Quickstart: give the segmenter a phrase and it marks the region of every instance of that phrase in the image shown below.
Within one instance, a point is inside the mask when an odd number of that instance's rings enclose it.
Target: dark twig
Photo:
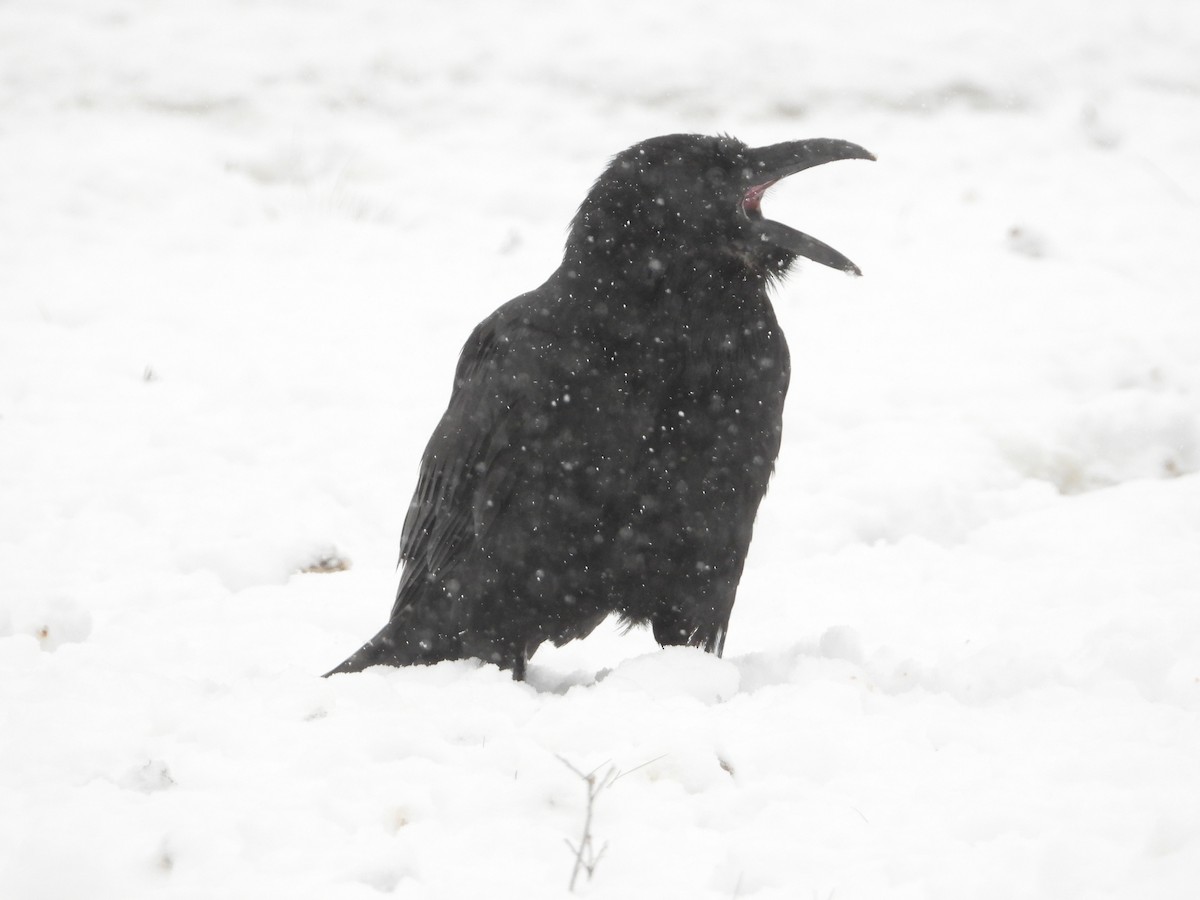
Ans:
[[[561,756],[557,756],[560,761],[586,783],[587,797],[582,835],[577,845],[568,839],[564,839],[568,847],[574,855],[575,861],[568,887],[569,891],[574,891],[580,871],[586,872],[589,882],[607,847],[607,842],[596,851],[591,830],[594,807],[596,799],[605,788],[609,787],[624,774],[611,765],[602,775],[597,775],[601,767],[585,773]]]

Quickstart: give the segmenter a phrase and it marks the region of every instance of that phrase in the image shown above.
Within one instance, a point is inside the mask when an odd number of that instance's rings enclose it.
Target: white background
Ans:
[[[584,784],[563,764],[628,772],[598,797],[592,832],[607,851],[580,895],[597,898],[1097,898],[1195,900],[1200,882],[1200,5],[1172,0],[915,2],[306,2],[25,0],[0,4],[0,896],[7,899],[564,897],[584,813]],[[806,264],[775,295],[795,363],[783,448],[721,659],[613,631],[534,659],[526,685],[473,662],[319,679],[381,625],[391,605],[398,538],[424,442],[446,402],[457,351],[477,320],[553,271],[572,211],[613,153],[644,137],[678,131],[729,132],[752,144],[826,135],[865,144],[880,160],[810,170],[771,191],[765,212],[831,243],[863,267],[862,280]],[[302,573],[325,557],[351,562],[340,574]]]

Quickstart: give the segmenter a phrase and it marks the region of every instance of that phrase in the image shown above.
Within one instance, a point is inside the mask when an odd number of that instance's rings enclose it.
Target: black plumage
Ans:
[[[331,673],[470,657],[496,663],[522,678],[527,659],[544,640],[559,644],[586,635],[611,612],[631,623],[648,623],[661,645],[690,644],[720,654],[756,516],[778,453],[789,368],[788,348],[768,299],[768,288],[800,255],[857,274],[857,268],[836,250],[760,214],[761,195],[777,179],[837,159],[874,157],[848,141],[818,139],[751,148],[730,137],[672,135],[647,140],[619,154],[593,186],[572,222],[562,264],[542,286],[503,305],[476,327],[461,353],[449,406],[427,446],[401,540],[402,575],[390,620],[377,635]]]

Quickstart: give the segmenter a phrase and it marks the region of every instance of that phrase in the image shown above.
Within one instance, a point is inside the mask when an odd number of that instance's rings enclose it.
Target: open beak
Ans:
[[[757,239],[827,266],[861,276],[859,268],[843,254],[813,237],[781,223],[762,218],[759,204],[766,189],[783,178],[812,167],[837,160],[848,159],[875,160],[874,155],[860,146],[843,140],[820,138],[779,143],[745,151],[747,162],[743,172],[749,183],[742,200],[743,211],[750,218],[752,229]]]

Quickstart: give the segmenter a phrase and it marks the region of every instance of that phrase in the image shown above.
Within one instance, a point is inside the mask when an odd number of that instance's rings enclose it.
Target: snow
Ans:
[[[178,898],[565,897],[587,798],[578,770],[624,773],[597,797],[592,838],[606,852],[577,894],[597,898],[1188,898],[1200,890],[1200,232],[1200,7],[1171,0],[939,2],[573,4],[460,2],[420,6],[370,0],[16,1],[0,7],[0,762],[0,896],[20,900]],[[639,139],[671,131],[728,132],[754,144],[821,135],[859,141],[880,159],[814,169],[771,190],[765,212],[827,240],[863,267],[862,280],[807,265],[776,292],[795,365],[784,444],[721,659],[607,628],[587,641],[536,655],[526,684],[472,661],[319,679],[386,619],[398,539],[422,447],[447,398],[456,354],[473,323],[553,270],[572,211],[609,156]]]

